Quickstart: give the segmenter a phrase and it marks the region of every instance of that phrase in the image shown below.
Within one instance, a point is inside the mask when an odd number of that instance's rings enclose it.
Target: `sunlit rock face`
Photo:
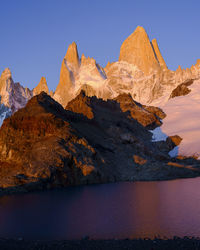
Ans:
[[[134,65],[142,71],[145,75],[149,75],[151,73],[160,69],[160,65],[148,36],[146,32],[143,27],[138,26],[134,32],[124,41],[120,49],[119,61],[124,61],[129,63],[130,64]]]
[[[74,82],[75,75],[76,75],[79,69],[79,58],[76,44],[73,42],[69,47],[65,56],[62,62],[60,73],[60,80],[58,85],[54,94],[54,99],[56,100],[64,106],[66,105],[71,98],[72,94],[72,90]]]
[[[49,94],[49,91],[46,79],[45,77],[41,77],[39,84],[33,89],[33,95],[37,95],[41,93],[43,91],[48,94]]]
[[[156,39],[153,39],[151,42],[152,46],[154,50],[154,52],[159,63],[162,69],[167,69],[167,66],[161,54],[158,44]]]
[[[111,89],[107,86],[106,79],[106,75],[103,68],[98,64],[96,63],[95,59],[88,57],[88,58],[83,54],[80,60],[79,57],[77,47],[74,41],[68,48],[66,55],[63,60],[61,67],[60,76],[60,80],[53,97],[65,107],[69,101],[75,97],[83,90],[90,96],[96,95],[97,97],[101,97],[105,99],[112,97],[112,93]]]
[[[71,71],[75,70],[79,70],[78,69],[80,65],[79,55],[78,53],[77,46],[75,42],[73,42],[73,43],[69,45],[65,58],[68,64],[69,68],[71,68]]]

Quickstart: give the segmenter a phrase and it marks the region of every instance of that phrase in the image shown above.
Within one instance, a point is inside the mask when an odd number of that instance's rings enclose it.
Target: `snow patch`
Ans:
[[[11,116],[12,112],[11,110],[2,104],[0,106],[0,128],[2,126],[4,119],[5,119],[10,116]]]
[[[152,142],[161,141],[166,141],[166,140],[168,136],[164,133],[163,132],[160,127],[158,127],[153,130],[148,130],[153,134],[152,137]]]
[[[171,156],[169,157],[177,157],[178,156],[179,148],[177,145],[176,147],[171,150],[168,154]]]

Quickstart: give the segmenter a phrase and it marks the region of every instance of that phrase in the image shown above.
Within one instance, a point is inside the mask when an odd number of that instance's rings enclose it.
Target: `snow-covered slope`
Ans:
[[[10,116],[11,116],[12,112],[10,108],[6,107],[4,104],[0,104],[0,128],[4,120],[5,119]]]
[[[177,134],[183,138],[181,144],[171,153],[176,153],[180,155],[189,156],[194,155],[200,157],[200,141],[199,143],[200,137],[200,79],[194,81],[192,85],[188,86],[191,91],[190,93],[184,96],[180,96],[170,99],[167,103],[160,106],[167,115],[163,121],[163,125],[159,128],[154,131],[154,140],[162,140],[166,138],[166,135],[169,136]]]
[[[96,61],[92,58],[86,58],[83,54],[80,62],[81,62],[79,70],[75,76],[74,79],[75,79],[74,90],[75,96],[80,93],[81,89],[85,91],[87,95],[91,96],[95,95],[98,97],[102,97],[105,99],[109,98],[109,97],[113,96],[112,90],[109,87],[107,83],[107,78],[105,73],[102,67],[96,63]]]

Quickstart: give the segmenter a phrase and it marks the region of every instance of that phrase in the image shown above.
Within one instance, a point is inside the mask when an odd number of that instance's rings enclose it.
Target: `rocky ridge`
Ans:
[[[97,183],[119,181],[152,180],[168,179],[180,177],[189,177],[199,175],[199,162],[194,159],[190,158],[182,160],[176,158],[171,159],[167,152],[173,148],[172,142],[179,143],[180,139],[173,140],[170,138],[161,144],[151,141],[152,135],[145,126],[140,123],[138,113],[141,112],[151,118],[155,114],[145,110],[133,101],[129,108],[125,104],[125,100],[130,98],[130,96],[122,96],[115,100],[109,100],[105,101],[94,97],[87,97],[83,91],[72,101],[68,105],[65,110],[62,106],[44,92],[28,101],[27,105],[5,120],[0,130],[0,186],[2,192],[13,191],[20,191],[82,184],[91,183]],[[157,121],[158,117],[154,116]]]

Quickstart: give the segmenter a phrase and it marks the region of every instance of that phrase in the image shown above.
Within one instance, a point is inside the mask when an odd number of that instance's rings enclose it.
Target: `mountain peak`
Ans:
[[[182,72],[182,69],[180,65],[179,65],[177,69],[176,68],[176,72]]]
[[[33,94],[36,95],[40,94],[42,91],[47,92],[45,93],[49,94],[49,90],[47,84],[46,78],[42,76],[39,83],[33,90]]]
[[[147,33],[145,29],[143,29],[145,28],[141,26],[137,26],[134,32],[138,32],[145,33],[147,36]]]
[[[146,75],[150,74],[153,71],[157,71],[160,67],[160,65],[153,47],[146,32],[144,28],[140,26],[139,25],[136,29],[122,44],[120,51],[119,61],[123,61],[127,62],[136,66]]]
[[[14,83],[13,81],[11,72],[9,68],[5,68],[5,69],[2,73],[0,77],[0,95],[2,98],[2,94],[3,96],[6,92],[7,94],[7,91],[11,89],[11,85],[15,84]],[[7,105],[8,101],[8,99],[6,102]],[[3,97],[1,100],[2,102]]]
[[[32,91],[31,91],[27,88],[25,88],[18,83],[14,83],[11,72],[9,68],[6,68],[2,73],[0,77],[0,103],[5,105],[7,107],[13,112],[14,112],[24,106],[27,102],[32,96]],[[1,112],[0,115],[1,117]]]
[[[67,63],[71,64],[75,67],[78,68],[80,64],[79,59],[78,51],[77,46],[75,42],[73,42],[73,43],[69,45],[67,52],[65,56],[65,58],[67,62]]]
[[[66,106],[68,102],[71,97],[70,92],[71,87],[72,89],[73,83],[73,74],[67,66],[67,62],[65,58],[64,58],[62,62],[60,73],[60,79],[59,84],[58,84],[55,92],[53,96],[54,99],[63,105]]]
[[[200,59],[197,59],[196,64],[196,66],[200,65]]]
[[[89,65],[90,64],[95,66],[96,64],[96,60],[95,59],[91,57],[87,57],[83,54],[82,53],[81,61],[81,65]]]
[[[9,68],[5,68],[5,69],[2,73],[0,77],[1,81],[3,79],[8,79],[12,77],[11,70]]]
[[[81,60],[81,62],[86,59],[86,55],[85,57],[84,53],[82,53]]]

